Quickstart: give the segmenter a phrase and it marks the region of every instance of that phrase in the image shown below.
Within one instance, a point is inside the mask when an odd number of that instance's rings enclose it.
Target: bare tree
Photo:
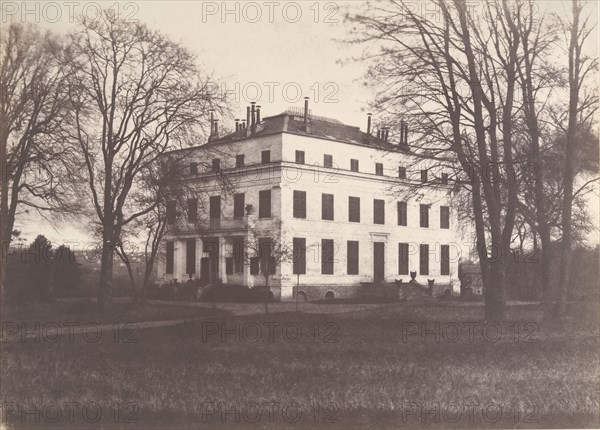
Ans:
[[[581,94],[586,78],[592,73],[597,72],[598,63],[597,58],[592,58],[585,56],[583,49],[586,42],[592,32],[593,27],[589,21],[590,17],[583,19],[582,14],[583,4],[578,0],[572,0],[572,21],[569,26],[568,71],[569,103],[568,108],[568,123],[566,133],[565,158],[564,165],[564,193],[562,209],[562,243],[560,269],[559,294],[557,298],[559,315],[564,314],[565,310],[570,279],[570,259],[572,243],[572,218],[574,170],[574,160],[578,143],[586,124],[588,124],[595,114],[597,109],[597,94],[592,94],[590,98],[581,100]],[[594,92],[598,92],[596,87]]]
[[[73,137],[79,146],[86,167],[87,179],[93,207],[102,231],[102,253],[98,299],[102,307],[110,300],[114,251],[121,238],[122,228],[138,217],[153,211],[153,205],[138,209],[127,200],[142,172],[155,162],[166,150],[196,142],[198,129],[205,126],[208,109],[220,107],[210,90],[209,77],[202,77],[193,56],[185,49],[142,24],[125,22],[106,9],[100,16],[93,20],[82,19],[80,31],[73,34],[73,77],[70,81],[70,95],[74,106],[75,126]]]
[[[34,27],[21,24],[11,24],[3,27],[0,33],[0,131],[1,197],[1,221],[2,265],[6,262],[6,252],[9,246],[18,214],[30,210],[36,211],[43,217],[62,215],[77,211],[77,200],[72,178],[77,177],[76,158],[72,147],[65,141],[63,127],[70,117],[70,105],[65,83],[66,77],[61,66],[65,50],[63,41],[50,33],[42,33]],[[4,287],[5,270],[2,266],[0,283]]]
[[[519,160],[514,160],[515,126],[522,114],[523,104],[514,96],[520,84],[518,72],[524,60],[522,34],[516,22],[526,27],[537,25],[527,10],[532,8],[532,1],[510,3],[506,0],[495,0],[473,7],[463,0],[449,2],[434,0],[436,14],[422,14],[414,10],[412,2],[391,1],[382,6],[369,6],[362,13],[350,17],[358,37],[352,41],[378,46],[378,51],[366,53],[372,62],[368,77],[383,89],[373,104],[392,124],[410,123],[411,131],[410,153],[417,159],[434,161],[438,165],[450,167],[455,172],[456,186],[466,189],[470,195],[476,235],[477,248],[485,290],[486,318],[490,320],[504,319],[506,296],[505,276],[517,209]]]
[[[269,281],[272,275],[276,274],[278,268],[281,264],[293,261],[294,255],[292,245],[283,241],[279,235],[273,236],[273,231],[280,231],[279,227],[271,229],[267,232],[263,232],[255,228],[250,228],[248,237],[244,245],[245,247],[244,259],[248,265],[257,267],[259,273],[265,278],[264,297],[265,313],[268,313],[268,304],[271,299],[272,295]]]
[[[227,148],[201,146],[197,148],[187,148],[167,153],[142,172],[138,181],[130,196],[129,203],[141,215],[130,222],[122,232],[118,255],[128,268],[134,293],[134,302],[145,303],[163,238],[170,231],[175,232],[179,225],[168,226],[166,206],[168,202],[174,202],[182,218],[186,220],[186,225],[192,224],[193,231],[200,234],[204,233],[207,226],[203,222],[203,215],[207,215],[209,206],[207,199],[208,194],[202,188],[205,184],[203,180],[206,170],[212,171],[212,159],[222,157],[232,157],[232,152]],[[140,288],[136,288],[126,248],[122,244],[126,242],[133,242],[135,238],[141,240],[144,268],[143,278]],[[221,190],[221,195],[229,195],[232,187],[228,176],[218,173],[213,181],[213,185]],[[190,160],[194,160],[195,173],[190,173]],[[190,213],[189,201],[194,202],[194,214]],[[140,248],[133,246],[134,251]]]

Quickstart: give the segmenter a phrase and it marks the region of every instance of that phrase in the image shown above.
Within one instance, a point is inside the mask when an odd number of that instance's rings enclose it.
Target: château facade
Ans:
[[[163,240],[163,256],[158,263],[158,279],[163,282],[198,279],[203,283],[230,285],[262,286],[265,282],[256,259],[247,258],[249,241],[259,237],[261,241],[284,244],[294,249],[294,258],[277,264],[269,281],[275,300],[292,300],[297,292],[302,299],[342,298],[351,297],[362,287],[411,279],[410,272],[416,272],[415,281],[426,285],[430,279],[447,294],[459,292],[458,259],[453,249],[455,242],[455,217],[451,207],[451,188],[447,174],[423,163],[417,165],[408,145],[408,127],[403,123],[399,143],[390,142],[388,128],[372,131],[370,114],[366,132],[335,120],[311,115],[307,99],[304,109],[293,109],[271,117],[261,118],[260,106],[248,106],[246,121],[236,120],[235,132],[218,136],[218,121],[212,121],[212,135],[207,143],[195,148],[184,158],[184,180],[195,192],[180,209],[175,201],[167,203],[167,232]],[[225,193],[221,186],[223,178],[227,180],[229,188]]]

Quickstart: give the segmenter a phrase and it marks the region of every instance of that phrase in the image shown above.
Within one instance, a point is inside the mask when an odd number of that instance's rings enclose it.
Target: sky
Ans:
[[[255,2],[219,1],[173,1],[71,2],[67,1],[45,2],[1,1],[0,25],[13,21],[35,22],[44,27],[64,33],[72,28],[75,16],[81,14],[93,17],[100,7],[109,7],[118,12],[124,19],[140,21],[179,42],[197,55],[198,62],[206,71],[225,83],[218,91],[227,91],[237,105],[237,116],[245,119],[245,106],[254,101],[261,105],[263,117],[277,114],[291,106],[303,106],[303,96],[309,96],[312,114],[335,118],[349,125],[366,127],[367,104],[374,94],[364,84],[365,64],[349,60],[361,54],[363,48],[347,44],[347,24],[343,23],[346,12],[356,10],[360,2],[309,1],[259,1]],[[21,218],[20,226],[27,241],[42,232],[55,243],[82,242],[89,239],[87,226],[73,222],[41,222],[33,213]],[[569,10],[569,1],[538,2],[540,12],[549,11],[564,15]],[[593,1],[591,7],[597,10],[599,5]],[[415,1],[417,7],[425,8],[421,2]],[[597,34],[596,45],[591,48],[597,52]]]

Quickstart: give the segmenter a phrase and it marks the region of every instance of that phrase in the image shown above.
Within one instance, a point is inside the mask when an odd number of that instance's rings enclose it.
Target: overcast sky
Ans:
[[[365,66],[359,63],[345,60],[360,53],[360,47],[345,45],[346,27],[343,17],[347,11],[357,8],[360,2],[273,1],[256,2],[145,1],[135,2],[17,2],[3,1],[1,25],[12,20],[35,22],[58,31],[66,31],[72,27],[73,15],[84,13],[92,17],[100,6],[117,8],[122,17],[141,21],[181,43],[198,56],[199,63],[226,84],[224,88],[238,103],[237,116],[245,118],[245,106],[255,99],[262,107],[263,117],[279,113],[290,106],[302,106],[304,96],[310,96],[312,114],[336,118],[347,124],[358,126],[364,129],[366,125],[366,104],[373,94],[363,84]],[[34,215],[22,217],[18,223],[28,241],[38,233],[43,233],[55,243],[85,241],[87,228],[81,224],[56,224],[56,229],[46,222],[36,222]],[[540,13],[548,10],[564,15],[569,10],[569,2],[539,2]],[[592,7],[597,9],[598,4],[592,1]]]

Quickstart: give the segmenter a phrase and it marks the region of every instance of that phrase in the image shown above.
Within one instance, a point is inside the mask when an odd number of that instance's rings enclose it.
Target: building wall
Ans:
[[[221,241],[220,251],[219,274],[225,284],[264,285],[263,275],[251,275],[249,267],[246,263],[243,274],[225,275],[225,258],[232,256],[231,237],[246,234],[248,227],[258,232],[259,236],[281,237],[282,241],[290,246],[294,237],[304,237],[309,248],[307,252],[307,273],[300,276],[300,284],[323,293],[332,289],[337,297],[354,294],[359,284],[373,282],[373,242],[385,242],[385,280],[392,283],[395,279],[410,280],[410,275],[398,275],[398,243],[409,243],[409,271],[417,271],[417,281],[426,285],[428,279],[435,279],[436,284],[453,285],[454,292],[458,293],[458,258],[453,257],[451,245],[450,275],[440,275],[440,245],[451,244],[455,241],[455,217],[451,215],[451,229],[440,229],[440,205],[449,205],[447,190],[433,187],[406,199],[408,207],[408,226],[397,226],[397,204],[399,188],[398,165],[408,166],[408,177],[418,181],[422,165],[418,165],[405,154],[297,135],[284,133],[223,145],[218,149],[223,173],[231,179],[232,195],[224,195],[218,187],[216,178],[206,181],[189,179],[198,183],[198,194],[222,194],[222,216],[220,230],[199,232],[181,220],[177,230],[172,228],[165,239],[175,241],[175,269],[173,275],[165,275],[165,258],[160,258],[158,266],[158,278],[167,281],[176,278],[182,281],[189,279],[185,272],[185,238],[195,237],[197,241],[195,278],[200,278],[200,258],[208,256],[202,252],[203,237],[219,236]],[[270,280],[276,298],[292,299],[297,279],[291,261],[280,265]],[[334,275],[321,275],[321,239],[333,239],[335,248]],[[254,212],[243,220],[233,220],[233,192],[245,192],[245,204],[253,204]],[[347,275],[347,240],[359,241],[359,275]],[[272,189],[272,218],[258,220],[259,190]],[[293,219],[293,190],[301,190],[307,193],[307,219]],[[321,220],[321,193],[334,194],[334,221]],[[360,224],[348,222],[348,196],[359,197],[361,202]],[[419,244],[430,244],[429,275],[419,275]],[[385,203],[385,225],[373,223],[373,199],[383,199]],[[429,228],[419,227],[419,204],[430,204]],[[239,153],[244,153],[246,168],[235,169],[235,155]],[[215,157],[215,150],[200,148],[197,159]],[[260,165],[262,150],[271,150],[271,164]],[[296,150],[305,151],[305,166],[294,163]],[[333,169],[323,167],[323,154],[333,155]],[[359,173],[350,171],[350,158],[359,159]],[[375,175],[375,162],[384,164],[384,176]],[[208,213],[200,209],[199,216],[204,224],[208,225]],[[208,202],[206,197],[198,199]]]
[[[300,276],[300,283],[308,286],[321,285],[323,294],[330,289],[337,295],[353,294],[356,286],[363,282],[374,282],[373,242],[385,242],[385,280],[391,282],[399,278],[406,282],[411,279],[409,275],[399,275],[398,246],[400,242],[409,243],[409,271],[417,271],[417,281],[426,285],[428,279],[434,279],[436,284],[452,284],[458,294],[458,258],[453,258],[451,247],[450,275],[441,275],[441,245],[452,245],[455,239],[455,224],[451,215],[450,229],[440,229],[440,205],[450,205],[446,189],[433,188],[425,193],[419,202],[415,198],[407,200],[407,226],[397,226],[398,179],[398,165],[415,165],[404,154],[292,135],[284,135],[283,156],[285,160],[294,161],[296,149],[305,151],[305,166],[284,163],[284,167],[297,169],[293,180],[282,181],[282,227],[284,240],[291,244],[294,237],[306,238],[307,249],[307,273]],[[335,258],[333,275],[321,275],[321,242],[324,238],[334,240]],[[359,275],[347,275],[347,244],[348,240],[359,241]],[[293,190],[305,191],[307,202],[306,220],[293,218]],[[322,220],[321,207],[321,193],[334,194],[334,221]],[[282,268],[282,296],[288,296],[297,281],[290,264]],[[428,244],[430,248],[429,265],[429,275],[419,275],[419,244]],[[360,198],[360,223],[349,222],[349,204],[347,199],[351,196]],[[385,225],[374,224],[373,199],[385,200]],[[420,228],[420,204],[430,204],[429,219],[429,228]],[[334,166],[331,170],[322,167],[324,152],[333,155]],[[359,159],[359,173],[350,171],[350,158]],[[375,162],[382,162],[384,166],[384,176],[375,175]],[[335,167],[336,160],[345,168]]]

